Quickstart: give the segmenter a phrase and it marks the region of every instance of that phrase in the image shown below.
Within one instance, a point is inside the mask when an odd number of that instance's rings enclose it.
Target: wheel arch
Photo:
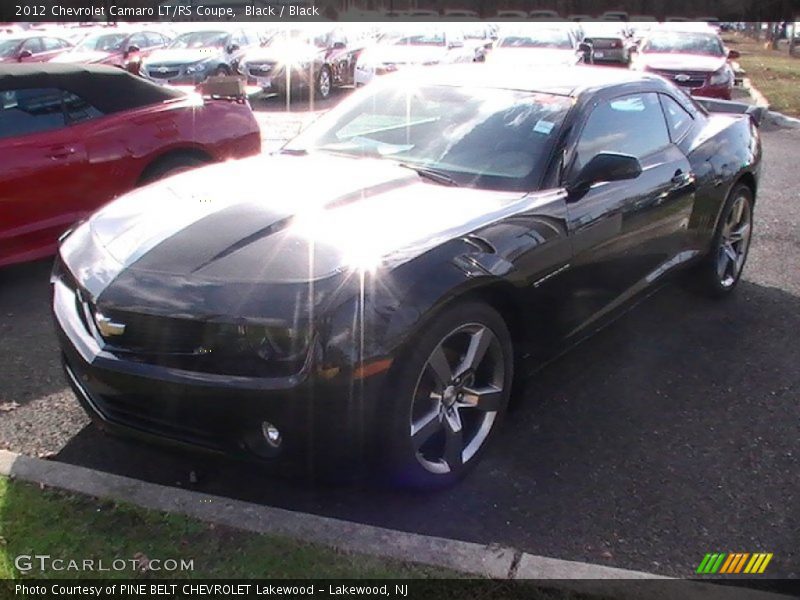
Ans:
[[[183,147],[172,148],[163,152],[151,158],[141,172],[137,180],[137,186],[147,181],[149,176],[162,164],[167,161],[177,158],[184,157],[196,159],[210,163],[214,162],[214,157],[206,151],[200,148],[188,146],[181,146]]]

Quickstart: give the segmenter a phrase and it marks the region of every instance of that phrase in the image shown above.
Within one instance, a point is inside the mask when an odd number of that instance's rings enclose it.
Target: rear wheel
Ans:
[[[753,192],[747,185],[739,184],[731,191],[723,209],[712,243],[711,251],[704,261],[698,267],[695,273],[695,280],[703,292],[718,297],[726,296],[734,290],[740,279],[749,251],[752,234],[753,220]]]
[[[332,89],[332,79],[330,70],[327,66],[323,66],[320,71],[317,77],[315,92],[318,98],[324,100],[330,96]]]
[[[477,463],[487,444],[498,427],[507,408],[513,376],[513,352],[510,335],[502,317],[490,306],[477,302],[467,302],[444,310],[406,353],[392,379],[393,397],[388,399],[391,422],[387,424],[391,479],[393,483],[426,488],[446,486],[456,481]]]

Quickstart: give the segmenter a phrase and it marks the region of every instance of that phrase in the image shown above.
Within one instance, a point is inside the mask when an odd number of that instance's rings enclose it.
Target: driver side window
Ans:
[[[656,92],[621,96],[607,101],[603,100],[594,108],[583,129],[577,147],[572,171],[577,174],[593,157],[602,152],[611,152],[631,155],[640,160],[670,144],[670,138]]]

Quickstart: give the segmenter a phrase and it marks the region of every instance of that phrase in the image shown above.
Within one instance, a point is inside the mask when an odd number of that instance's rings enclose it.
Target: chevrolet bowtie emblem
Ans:
[[[98,329],[102,336],[105,337],[118,336],[124,334],[126,328],[125,324],[115,322],[111,319],[98,312],[95,317],[95,321]]]
[[[679,74],[675,76],[675,80],[679,82],[685,82],[690,80],[691,78],[689,75],[685,74]]]
[[[169,70],[166,66],[162,66],[157,69],[157,71],[161,73],[165,73]]]

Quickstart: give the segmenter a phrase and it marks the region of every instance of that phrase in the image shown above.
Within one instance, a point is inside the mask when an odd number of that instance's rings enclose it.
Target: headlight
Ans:
[[[193,74],[205,71],[208,63],[206,62],[203,62],[188,66],[186,69],[186,74]]]
[[[709,83],[712,85],[721,85],[726,84],[730,82],[732,78],[732,73],[730,69],[726,65],[712,74],[709,79]]]
[[[241,325],[233,327],[222,327],[221,341],[225,349],[235,355],[257,357],[264,361],[271,362],[288,362],[300,360],[305,356],[309,346],[310,334],[308,330],[289,327],[265,325]]]

